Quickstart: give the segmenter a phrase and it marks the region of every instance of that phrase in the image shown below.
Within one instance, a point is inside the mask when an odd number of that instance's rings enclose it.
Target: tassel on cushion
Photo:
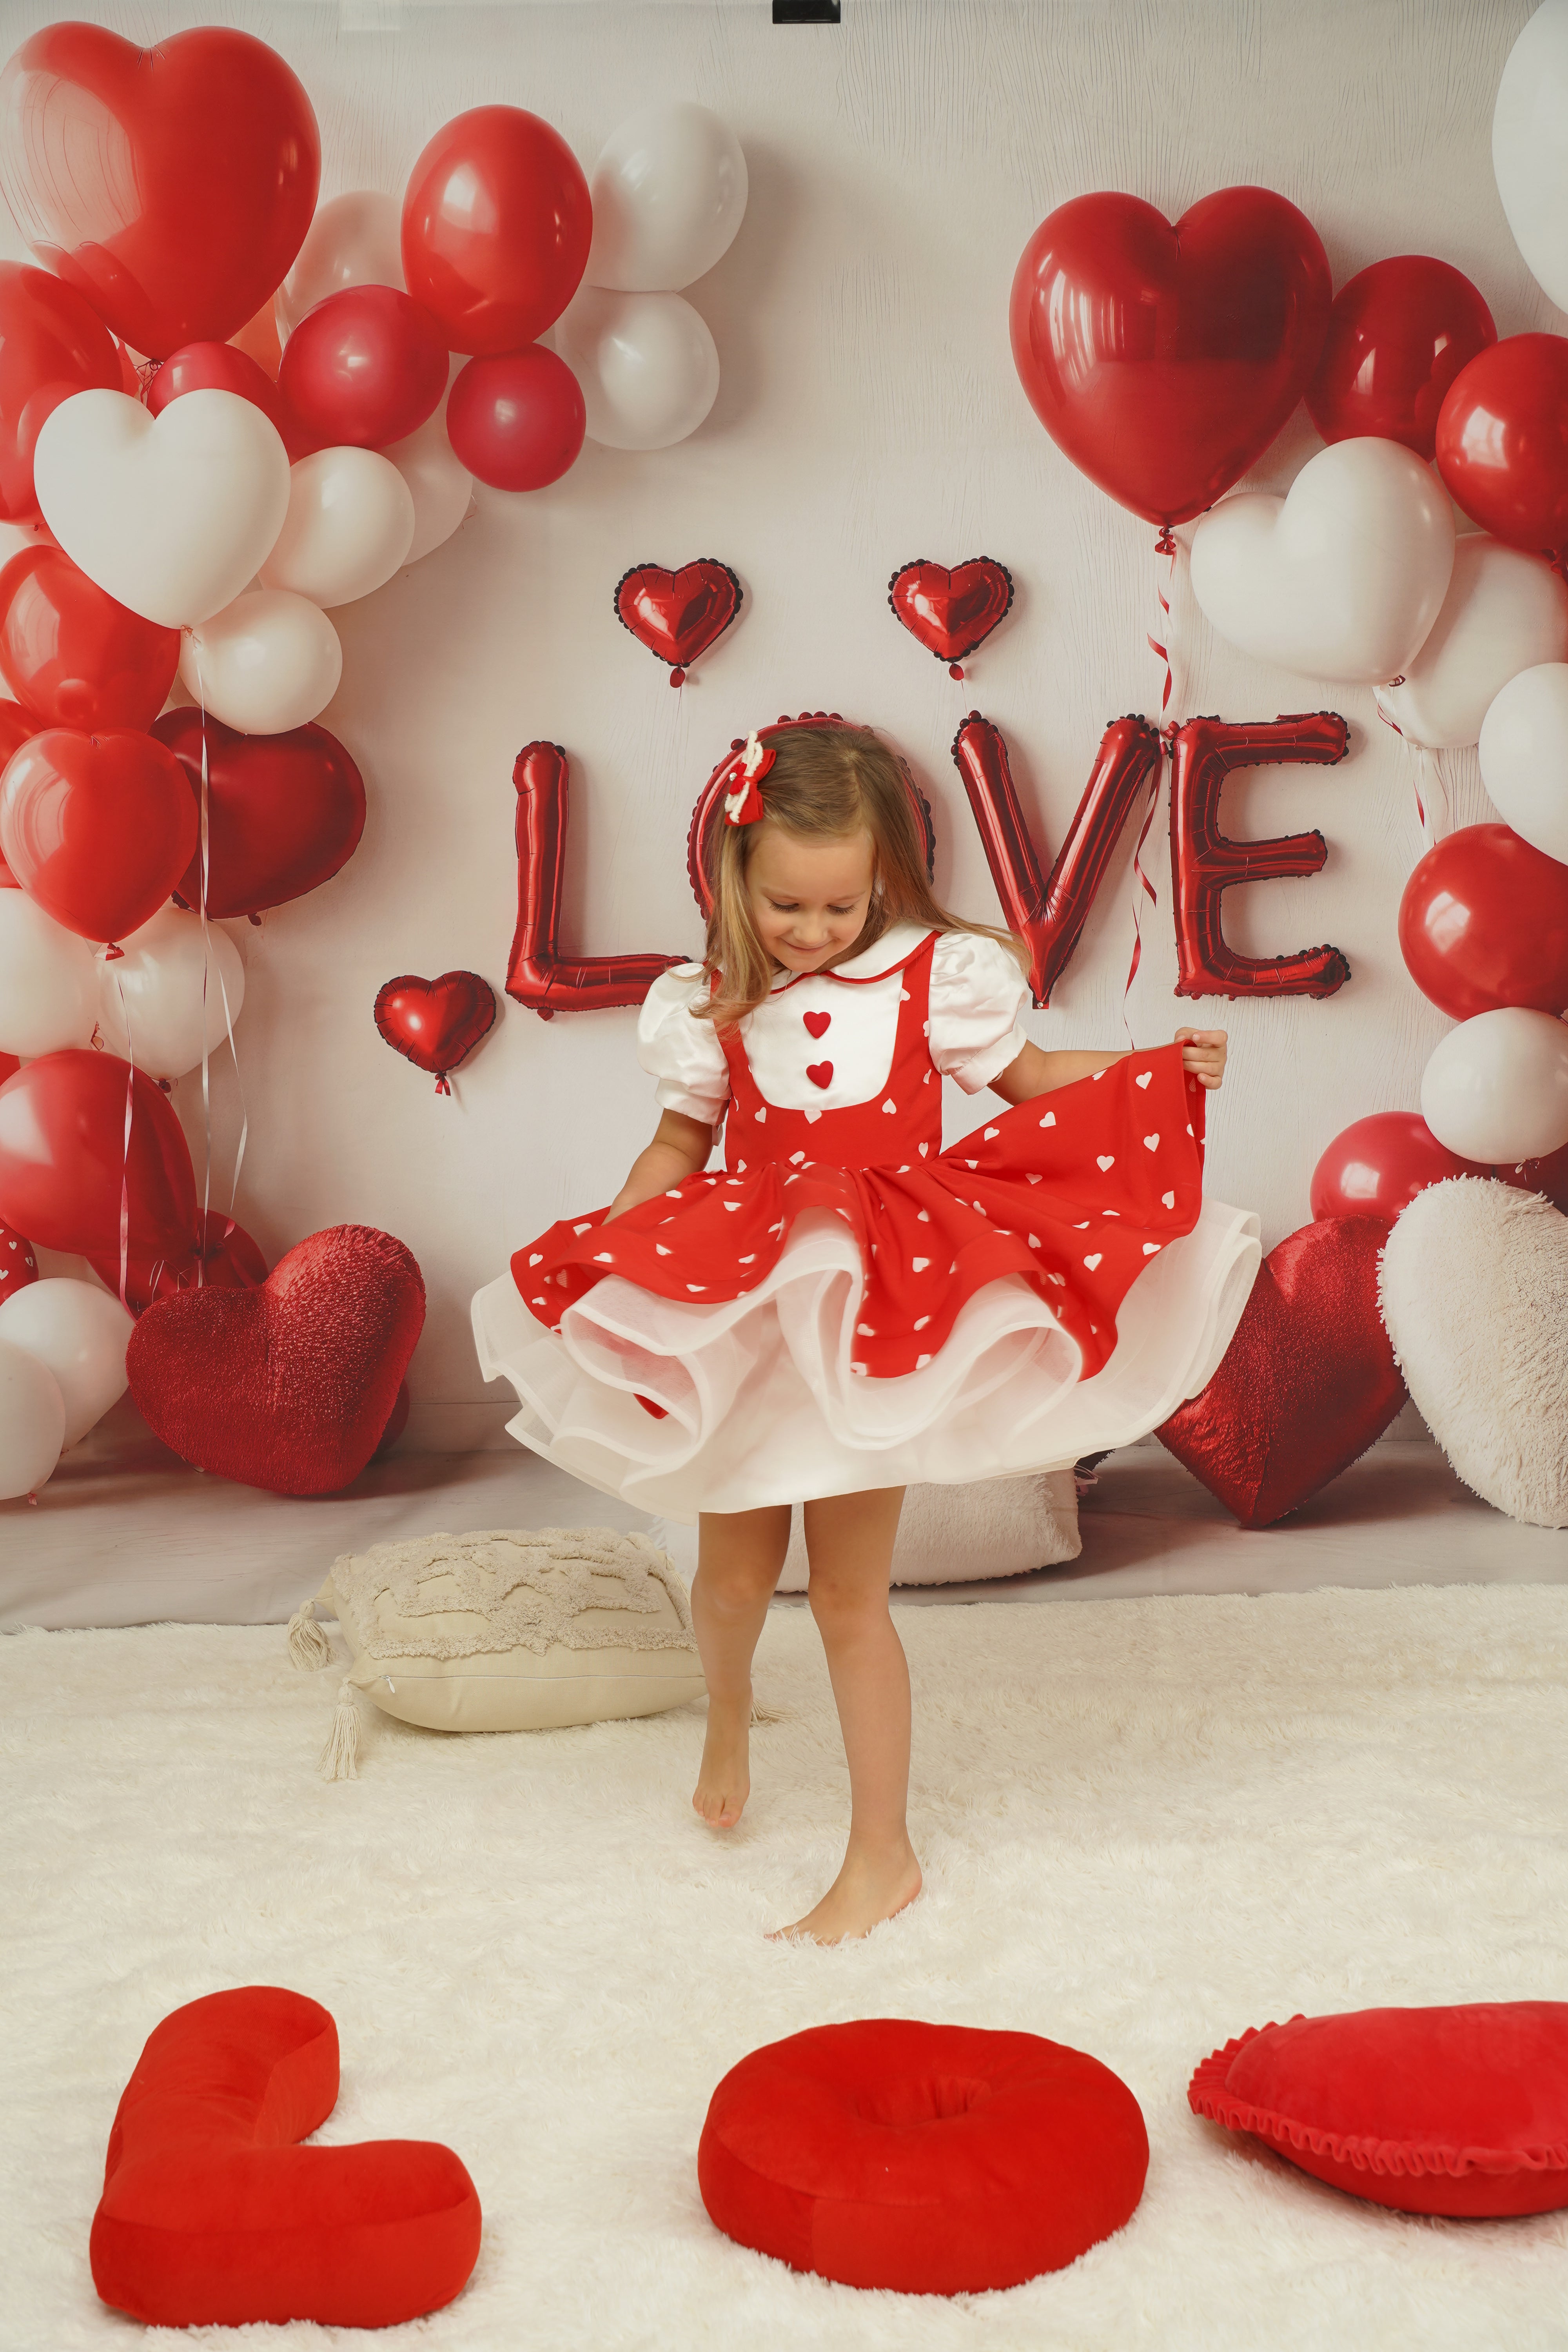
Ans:
[[[332,1656],[331,1642],[314,1616],[315,1603],[313,1600],[307,1600],[289,1619],[287,1628],[289,1654],[293,1664],[300,1670],[316,1670],[329,1664]]]
[[[330,1734],[317,1767],[322,1779],[331,1781],[357,1778],[357,1758],[359,1740],[359,1717],[353,1679],[345,1677],[340,1685]]]

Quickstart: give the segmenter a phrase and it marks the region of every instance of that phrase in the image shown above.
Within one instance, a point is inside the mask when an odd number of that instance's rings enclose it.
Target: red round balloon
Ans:
[[[31,266],[0,262],[0,520],[26,524],[40,520],[33,479],[34,453],[39,432],[54,408],[69,396],[90,388],[121,389],[121,376],[119,348],[83,295],[48,272]]]
[[[1568,554],[1568,339],[1545,332],[1506,337],[1471,360],[1450,386],[1439,414],[1435,454],[1439,471],[1454,499],[1481,528],[1508,543],[1556,559]]]
[[[315,446],[354,446],[377,449],[404,438],[433,414],[447,388],[448,367],[447,350],[431,313],[397,289],[369,285],[343,289],[315,306],[290,333],[279,366],[278,391]]]
[[[1152,205],[1111,192],[1076,197],[1051,213],[1028,241],[1015,273],[1009,314],[1016,372],[1041,423],[1075,465],[1120,503],[1165,527],[1208,508],[1263,454],[1296,405],[1318,362],[1329,312],[1331,281],[1324,249],[1310,220],[1270,189],[1241,186],[1206,195],[1173,226]]]
[[[512,491],[534,490],[557,479],[569,469],[581,451],[585,431],[585,404],[575,375],[556,354],[538,343],[519,352],[469,360],[455,379],[447,408],[447,431],[453,451],[468,472],[491,487]]]
[[[57,921],[90,940],[112,942],[146,922],[167,901],[197,847],[197,812],[178,763],[163,745],[146,733],[121,730],[92,734],[52,728],[31,738],[12,756],[0,780],[0,851],[23,888]]]
[[[99,316],[138,352],[160,357],[192,341],[226,338],[278,288],[299,251],[313,215],[320,174],[320,139],[306,89],[279,55],[250,34],[208,26],[175,33],[145,50],[99,26],[66,20],[40,29],[12,57],[0,81],[0,105],[7,132],[0,150],[0,190],[35,254],[87,298]]]
[[[1333,301],[1318,369],[1306,393],[1307,408],[1327,444],[1363,435],[1399,441],[1428,462],[1434,456],[1438,414],[1450,385],[1469,361],[1498,340],[1491,311],[1472,282],[1450,265],[1426,255],[1403,255],[1377,261],[1348,280]]]
[[[1334,1139],[1317,1163],[1311,1181],[1310,1204],[1313,1220],[1354,1216],[1373,1216],[1392,1224],[1406,1205],[1429,1185],[1458,1176],[1487,1177],[1492,1172],[1489,1166],[1461,1159],[1441,1145],[1417,1113],[1390,1112],[1373,1115],[1353,1123]]]
[[[183,1262],[195,1247],[197,1205],[190,1153],[178,1118],[155,1082],[112,1054],[73,1048],[35,1059],[0,1087],[0,1220],[25,1233],[38,1246],[88,1255],[101,1264],[119,1290],[122,1195],[129,1209],[129,1253],[142,1263]],[[128,1095],[131,1110],[129,1147],[126,1139]]]
[[[205,723],[208,779],[207,913],[220,919],[251,915],[307,894],[338,872],[358,846],[367,815],[364,789],[358,768],[338,739],[314,721],[277,736],[247,736],[209,717]],[[184,708],[163,714],[151,732],[174,754],[184,774],[193,809],[200,806],[203,720],[195,709]],[[203,887],[199,850],[174,886],[187,904],[199,908]]]
[[[0,671],[21,702],[37,716],[37,728],[146,730],[162,709],[177,672],[181,641],[179,629],[162,626],[129,611],[93,583],[59,549],[40,545],[19,552],[0,569]]]
[[[1458,1022],[1509,1005],[1560,1014],[1568,1005],[1568,866],[1537,850],[1500,823],[1463,827],[1439,842],[1415,865],[1401,899],[1398,921],[1400,948],[1412,978],[1429,1000]]]
[[[484,105],[443,124],[421,153],[408,180],[402,216],[402,257],[408,292],[434,313],[450,350],[489,355],[512,352],[532,341],[562,313],[582,279],[592,236],[592,207],[587,182],[571,149],[546,121],[515,106]]]
[[[195,390],[212,389],[229,391],[249,401],[266,415],[283,441],[291,464],[321,446],[305,430],[275,382],[252,357],[230,342],[208,341],[185,345],[157,364],[147,381],[144,404],[155,416],[174,400]]]

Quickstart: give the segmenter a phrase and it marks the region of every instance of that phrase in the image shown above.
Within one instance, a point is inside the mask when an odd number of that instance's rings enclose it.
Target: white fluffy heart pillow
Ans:
[[[1400,1214],[1383,1255],[1380,1275],[1381,1312],[1412,1397],[1460,1478],[1494,1507],[1525,1524],[1568,1527],[1568,1219],[1547,1200],[1487,1179],[1458,1178],[1428,1187]]]

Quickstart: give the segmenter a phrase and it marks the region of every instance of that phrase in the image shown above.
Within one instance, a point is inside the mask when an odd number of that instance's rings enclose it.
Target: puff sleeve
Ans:
[[[638,1012],[637,1053],[640,1066],[657,1079],[656,1098],[659,1106],[712,1126],[718,1123],[730,1094],[728,1064],[711,1021],[692,1019],[689,1010],[703,977],[703,965],[693,962],[669,967],[652,982]]]
[[[941,935],[932,952],[930,982],[930,1047],[932,1063],[970,1095],[983,1090],[1029,1043],[1019,1018],[1030,994],[1016,956],[1003,945],[983,935],[951,930]]]

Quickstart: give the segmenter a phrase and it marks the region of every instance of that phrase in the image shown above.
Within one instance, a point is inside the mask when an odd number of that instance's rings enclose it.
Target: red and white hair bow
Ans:
[[[739,782],[724,794],[725,820],[732,825],[743,825],[762,820],[767,813],[759,789],[761,780],[771,771],[776,757],[773,748],[762,745],[756,730],[751,732],[739,761]]]

